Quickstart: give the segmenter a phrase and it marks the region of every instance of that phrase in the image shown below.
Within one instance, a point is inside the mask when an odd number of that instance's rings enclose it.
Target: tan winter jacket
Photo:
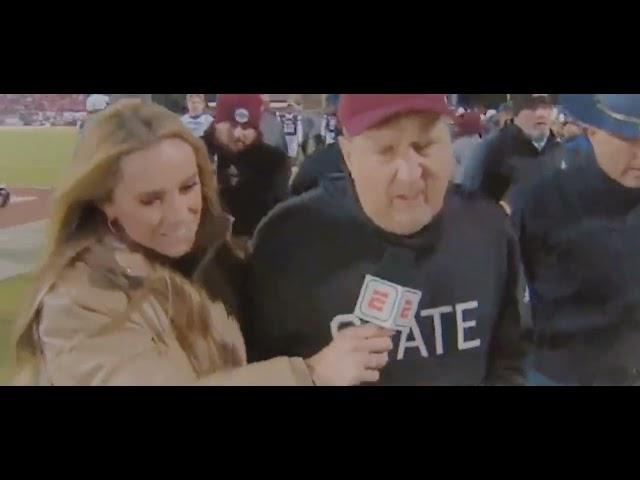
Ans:
[[[31,319],[24,327],[19,342],[18,384],[61,385],[312,385],[304,360],[298,358],[278,358],[247,366],[244,341],[238,324],[220,301],[212,302],[204,292],[183,277],[177,282],[166,278],[166,269],[114,242],[103,242],[84,246],[50,284],[42,286],[33,305]],[[179,300],[191,296],[197,299],[200,306],[196,315],[189,318],[179,307]]]

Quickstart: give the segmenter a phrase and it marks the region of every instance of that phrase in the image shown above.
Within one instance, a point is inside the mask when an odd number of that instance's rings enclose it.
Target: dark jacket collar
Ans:
[[[553,131],[549,131],[549,136],[542,150],[538,151],[532,140],[523,132],[521,128],[514,123],[506,124],[502,131],[504,135],[511,139],[514,143],[520,147],[525,148],[542,155],[560,144]]]

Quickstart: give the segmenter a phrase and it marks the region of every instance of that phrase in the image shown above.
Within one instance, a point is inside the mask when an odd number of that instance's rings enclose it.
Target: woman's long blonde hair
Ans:
[[[78,145],[69,171],[56,193],[46,252],[48,256],[55,255],[59,249],[82,236],[86,228],[93,228],[97,205],[109,199],[118,179],[121,158],[131,153],[143,150],[164,139],[177,138],[189,144],[195,153],[203,193],[203,222],[222,214],[218,200],[210,162],[205,145],[190,133],[175,114],[156,104],[148,104],[133,100],[123,100],[100,114],[90,123]]]
[[[195,153],[203,199],[202,217],[195,248],[209,246],[223,241],[227,233],[225,226],[227,222],[219,203],[211,165],[204,143],[189,132],[176,115],[159,105],[143,103],[136,100],[123,100],[90,120],[75,151],[71,166],[56,191],[43,263],[36,273],[33,291],[16,325],[16,342],[18,355],[23,348],[34,350],[30,340],[31,332],[26,331],[37,309],[39,300],[65,267],[80,250],[95,240],[101,225],[106,225],[106,218],[98,206],[110,198],[120,173],[120,161],[124,156],[147,148],[164,139],[177,138],[189,144]],[[187,281],[168,269],[162,269],[174,292],[190,303],[192,314],[186,316],[185,330],[206,328],[200,319],[204,306]]]

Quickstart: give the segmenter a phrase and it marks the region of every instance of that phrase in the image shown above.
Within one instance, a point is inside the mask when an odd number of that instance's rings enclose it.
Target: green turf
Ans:
[[[47,187],[54,186],[57,182],[63,168],[70,162],[77,139],[77,132],[75,128],[69,127],[34,128],[0,128],[0,182],[12,186],[26,186]]]
[[[17,315],[25,300],[24,296],[28,288],[30,280],[28,276],[24,275],[6,281],[0,282],[0,385],[6,384],[10,375],[9,367],[10,363],[10,343]]]
[[[75,128],[62,127],[42,128],[4,128],[0,129],[0,182],[13,187],[48,187],[55,186],[63,170],[70,161],[76,144],[77,132]],[[18,311],[24,301],[24,295],[30,279],[26,276],[21,276],[0,282],[0,385],[7,383],[9,376],[10,344],[11,336]]]

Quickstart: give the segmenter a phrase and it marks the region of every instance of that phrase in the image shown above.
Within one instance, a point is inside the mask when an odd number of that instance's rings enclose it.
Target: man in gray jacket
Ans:
[[[262,116],[260,124],[260,129],[263,135],[264,142],[280,149],[286,153],[288,152],[287,145],[282,124],[276,115],[271,109],[270,99],[268,94],[263,94],[262,97],[264,103]]]
[[[476,154],[478,147],[482,140],[482,132],[483,128],[482,119],[480,113],[476,111],[470,111],[457,116],[455,121],[453,149],[454,158],[456,163],[454,174],[454,184],[461,184],[465,176],[465,171],[472,156]]]

